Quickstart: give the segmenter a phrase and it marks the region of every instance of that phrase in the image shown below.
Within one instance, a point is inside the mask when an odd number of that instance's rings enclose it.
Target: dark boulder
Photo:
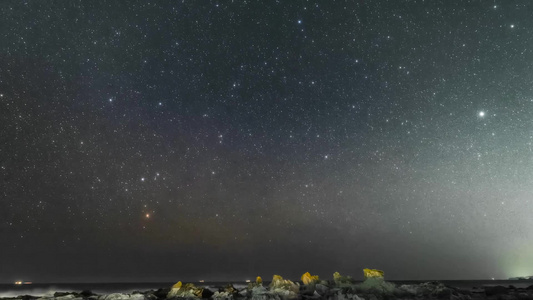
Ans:
[[[508,294],[509,291],[507,287],[501,286],[497,285],[499,286],[487,287],[485,289],[485,293],[487,296],[491,296]]]
[[[329,296],[330,292],[328,291],[330,290],[329,287],[323,284],[318,283],[318,284],[315,285],[315,290],[320,296],[325,297]]]
[[[79,295],[83,296],[81,297],[87,297],[93,296],[97,295],[92,292],[93,291],[88,290],[84,290],[80,292]]]
[[[166,298],[168,293],[170,292],[170,288],[161,288],[159,289],[152,294],[157,297],[159,299],[164,299]]]
[[[201,298],[204,299],[210,298],[212,297],[214,293],[210,290],[206,288],[205,287],[202,291]]]
[[[517,299],[522,300],[533,300],[533,295],[531,295],[527,293],[521,292],[523,293],[518,293],[516,296]]]
[[[314,284],[313,286],[309,285],[301,285],[299,288],[299,294],[303,296],[313,296],[315,291]]]

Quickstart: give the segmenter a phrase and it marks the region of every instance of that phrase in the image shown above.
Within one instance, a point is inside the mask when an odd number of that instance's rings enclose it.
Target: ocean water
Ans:
[[[80,292],[85,290],[89,290],[96,294],[123,293],[130,293],[136,291],[141,291],[156,290],[160,288],[170,287],[175,283],[165,282],[153,282],[143,283],[127,282],[125,283],[35,283],[28,285],[0,284],[0,298],[5,297],[12,297],[20,295],[25,295],[40,296],[50,294],[57,292]]]
[[[50,294],[57,292],[80,292],[85,290],[89,290],[97,294],[122,293],[131,293],[135,291],[143,291],[156,290],[160,288],[169,288],[176,282],[154,282],[136,283],[132,282],[130,283],[36,283],[29,285],[0,284],[0,298],[24,295],[40,296]],[[512,285],[517,288],[525,288],[533,285],[533,280],[440,280],[438,281],[448,286],[470,290],[476,288],[481,288],[491,286],[501,285],[506,287]],[[248,283],[238,282],[204,282],[206,283],[195,282],[196,285],[206,287],[214,290],[229,283],[233,284],[237,288],[244,288]],[[398,281],[390,280],[397,285],[406,284],[419,284],[428,281]],[[264,282],[265,287],[270,282]]]

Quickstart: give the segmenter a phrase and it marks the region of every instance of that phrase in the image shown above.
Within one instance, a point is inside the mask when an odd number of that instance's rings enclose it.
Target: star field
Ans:
[[[279,274],[294,279],[307,270],[325,277],[336,271],[358,277],[364,267],[384,269],[389,279],[477,279],[532,275],[533,251],[533,25],[531,1],[151,1],[26,1],[3,1],[0,5],[0,223],[0,283],[22,278],[39,282],[76,281],[216,280],[243,279]]]

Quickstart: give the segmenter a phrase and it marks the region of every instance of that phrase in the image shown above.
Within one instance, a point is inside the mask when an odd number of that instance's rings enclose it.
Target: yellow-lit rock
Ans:
[[[291,299],[296,297],[298,293],[299,289],[299,285],[296,284],[289,280],[285,280],[282,276],[278,275],[274,275],[272,281],[270,285],[270,291],[275,294],[278,295],[282,296],[282,298],[287,299]]]
[[[205,289],[197,287],[194,284],[190,283],[189,283],[185,285],[185,290],[188,290],[196,296],[200,298],[202,298],[203,290]]]
[[[302,282],[306,285],[311,284],[313,284],[319,281],[319,279],[318,275],[314,275],[312,276],[309,272],[305,272],[301,277]]]
[[[251,290],[257,287],[262,287],[263,281],[261,277],[259,276],[257,276],[255,282],[250,282],[248,285],[248,290]]]
[[[182,297],[186,298],[189,297],[197,297],[201,298],[204,290],[203,288],[197,287],[194,284],[190,283],[183,284],[180,280],[179,282],[173,285],[171,291],[167,294],[167,298]]]
[[[172,289],[180,289],[182,286],[182,282],[180,281],[178,282],[172,286]]]
[[[224,287],[224,292],[228,294],[228,295],[232,295],[238,293],[238,290],[231,284],[229,284]]]
[[[272,282],[275,283],[273,282],[283,281],[283,280],[282,276],[278,275],[273,275],[273,276]]]
[[[344,286],[353,284],[353,279],[349,276],[342,276],[339,272],[335,272],[333,275],[333,277],[334,281],[337,286]]]
[[[366,279],[371,278],[377,278],[384,279],[384,271],[379,270],[375,269],[368,269],[366,268],[362,271],[364,271],[364,275]]]

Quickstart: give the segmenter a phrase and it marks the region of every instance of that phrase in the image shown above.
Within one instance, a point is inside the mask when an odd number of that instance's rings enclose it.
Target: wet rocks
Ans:
[[[111,293],[113,294],[103,295],[98,297],[97,300],[146,300],[145,295],[138,293],[131,294],[123,293]]]
[[[292,281],[284,279],[278,275],[274,275],[272,281],[270,285],[270,294],[277,296],[283,299],[293,299],[297,297],[300,290],[300,286]]]
[[[335,272],[333,275],[334,282],[337,287],[348,286],[352,285],[354,284],[354,280],[349,276],[342,276],[339,272]]]
[[[315,279],[310,275],[305,277],[313,279],[302,285],[286,279],[278,275],[274,276],[269,286],[264,286],[260,279],[246,287],[240,288],[230,285],[216,287],[196,286],[191,283],[183,283],[179,282],[170,288],[142,292],[124,293],[113,293],[105,295],[96,295],[89,291],[77,293],[71,292],[58,292],[40,297],[28,296],[21,296],[3,299],[8,300],[175,300],[190,299],[245,300],[249,299],[258,300],[287,300],[291,299],[308,300],[430,300],[533,300],[533,285],[527,288],[511,286],[488,286],[463,290],[448,286],[436,281],[417,284],[406,284],[398,286],[379,277],[370,277],[360,284],[349,278],[344,278],[336,272],[331,281]]]
[[[316,284],[315,287],[315,292],[321,296],[324,297],[328,296],[330,293],[330,289],[327,285],[321,284]]]
[[[195,286],[194,284],[190,283],[183,284],[180,280],[179,282],[175,284],[167,295],[167,299],[178,298],[176,299],[185,298],[207,298],[211,297],[214,293],[207,289]]]
[[[491,287],[486,287],[485,289],[485,293],[487,296],[502,295],[507,294],[509,293],[509,289],[503,286],[495,286]]]
[[[212,295],[211,298],[216,299],[234,299],[238,297],[239,297],[239,292],[233,285],[229,284],[222,288],[221,288]]]

